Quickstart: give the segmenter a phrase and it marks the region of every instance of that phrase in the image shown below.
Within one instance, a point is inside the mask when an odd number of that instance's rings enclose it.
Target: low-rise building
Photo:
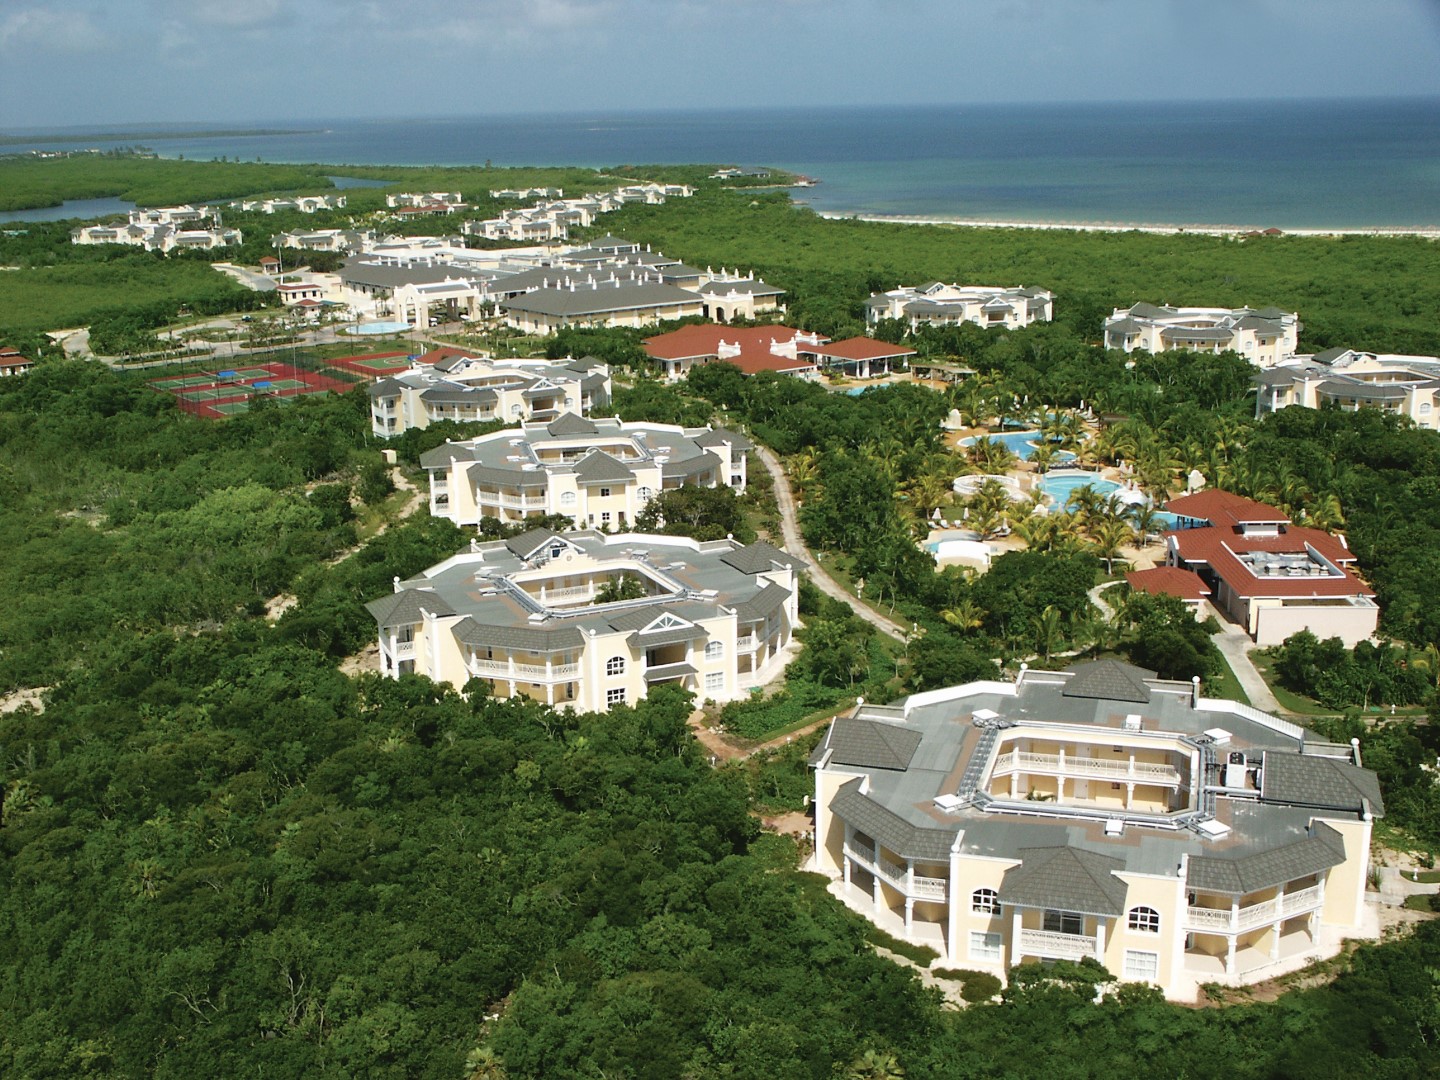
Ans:
[[[934,281],[915,287],[904,287],[872,295],[866,305],[867,323],[872,326],[883,319],[905,320],[912,332],[924,325],[946,326],[968,322],[984,327],[1020,328],[1036,322],[1049,322],[1053,316],[1053,293],[1039,288],[947,284]]]
[[[527,333],[545,335],[569,326],[641,327],[702,314],[704,302],[698,293],[665,283],[659,275],[642,270],[633,274],[613,269],[608,276],[568,274],[555,286],[534,289],[500,302],[499,309],[507,324]]]
[[[807,350],[825,368],[856,378],[868,378],[888,374],[917,354],[915,350],[866,337],[856,337],[819,345]]]
[[[539,528],[502,542],[478,544],[406,581],[396,579],[394,593],[366,605],[378,623],[381,674],[390,678],[413,672],[459,688],[479,678],[497,698],[523,697],[591,712],[641,700],[656,685],[677,684],[717,703],[737,699],[781,672],[790,655],[794,629],[799,625],[797,574],[804,564],[767,543],[703,542],[668,536],[602,534],[591,530],[563,534]]]
[[[71,231],[71,242],[78,245],[121,244],[169,254],[173,250],[211,249],[243,243],[242,230],[222,226],[217,213],[210,207],[182,206],[131,210],[127,224],[81,226]],[[186,228],[201,224],[213,217],[214,226],[206,228]]]
[[[27,373],[34,366],[34,362],[21,354],[17,349],[0,346],[0,378],[23,375]]]
[[[819,365],[813,353],[830,339],[786,326],[738,327],[713,324],[690,324],[671,332],[646,339],[643,343],[647,355],[656,361],[664,377],[671,381],[685,377],[694,366],[715,361],[723,361],[734,365],[749,376],[769,370],[811,380],[819,378]]]
[[[448,192],[392,193],[386,195],[386,206],[402,214],[406,212],[417,212],[421,215],[448,215],[467,208],[467,204],[463,200],[461,192]]]
[[[479,422],[501,420],[510,423],[522,420],[549,421],[566,412],[584,416],[609,405],[611,385],[608,365],[593,358],[552,360],[501,360],[471,356],[462,350],[446,348],[420,357],[409,370],[380,380],[369,388],[373,434],[389,438],[414,428],[425,428],[436,421]]]
[[[632,528],[638,514],[662,491],[690,485],[706,487],[727,486],[743,492],[747,481],[746,453],[752,445],[744,436],[728,430],[586,418],[570,412],[548,422],[532,422],[462,442],[449,442],[422,455],[421,463],[429,475],[431,514],[468,526],[488,517],[511,523],[543,515],[563,515],[582,527],[624,532]]]
[[[1380,613],[1371,588],[1350,570],[1357,559],[1340,537],[1319,529],[1294,526],[1282,510],[1215,488],[1170,500],[1164,508],[1178,517],[1180,527],[1165,534],[1168,566],[1194,571],[1209,590],[1211,604],[1245,629],[1259,645],[1277,645],[1293,634],[1306,629],[1320,638],[1339,637],[1350,647],[1374,635]]]
[[[377,239],[374,231],[364,230],[325,229],[321,230],[298,230],[272,235],[272,244],[277,247],[305,250],[351,253],[363,251]]]
[[[295,212],[311,214],[321,210],[332,210],[343,209],[347,203],[347,196],[339,194],[333,195],[318,195],[250,200],[243,200],[229,204],[243,211],[270,214],[281,212]]]
[[[893,706],[863,705],[835,720],[813,754],[815,823],[814,869],[832,878],[832,891],[887,932],[940,951],[943,966],[987,971],[1003,978],[1020,962],[1094,959],[1120,980],[1154,984],[1173,999],[1195,1000],[1202,984],[1243,985],[1292,971],[1339,952],[1346,937],[1378,937],[1378,916],[1366,899],[1372,823],[1385,812],[1376,775],[1360,766],[1358,748],[1316,741],[1305,729],[1240,703],[1203,697],[1201,684],[1168,682],[1127,664],[1105,659],[1057,672],[1022,671],[1016,681],[985,681],[914,695]]]
[[[1256,418],[1292,405],[1308,408],[1320,408],[1331,405],[1346,411],[1370,408],[1407,417],[1423,428],[1436,429],[1440,422],[1437,394],[1440,389],[1440,357],[1369,353],[1337,347],[1308,357],[1300,357],[1264,371],[1257,376]]]
[[[1176,350],[1217,353],[1232,350],[1259,367],[1270,367],[1293,356],[1298,348],[1298,334],[1303,327],[1297,314],[1272,307],[1259,309],[1243,308],[1238,309],[1160,306],[1147,303],[1138,303],[1127,309],[1115,309],[1104,325],[1104,347],[1131,352],[1145,350],[1154,353]]]

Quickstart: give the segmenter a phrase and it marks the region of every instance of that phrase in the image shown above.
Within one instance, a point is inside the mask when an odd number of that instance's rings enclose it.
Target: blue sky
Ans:
[[[1149,100],[1440,95],[1440,0],[523,0],[0,0],[0,128],[169,121],[221,124],[313,118],[459,116],[494,113],[781,105]]]

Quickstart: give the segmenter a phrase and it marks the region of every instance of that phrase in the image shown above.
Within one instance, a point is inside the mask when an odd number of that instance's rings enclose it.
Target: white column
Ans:
[[[1096,950],[1095,959],[1103,965],[1105,956],[1106,938],[1105,921],[1097,916],[1096,919]]]
[[[872,872],[872,895],[873,905],[877,911],[882,907],[883,901],[883,889],[881,880],[881,876],[878,869]],[[876,849],[877,868],[880,856],[879,846],[877,840]]]
[[[851,884],[852,872],[852,863],[848,851],[842,853],[842,874],[844,883],[847,887]],[[853,840],[853,829],[847,822],[844,827],[844,844],[847,849]]]
[[[905,931],[908,936],[912,932],[914,899],[907,896],[905,900]]]
[[[960,963],[959,917],[961,900],[959,894],[959,854],[952,849],[949,864],[949,872],[946,893],[948,934],[947,941],[950,964]]]
[[[1012,931],[1010,964],[1014,965],[1019,963],[1023,955],[1021,947],[1021,939],[1023,924],[1023,911],[1019,908],[1012,908]]]

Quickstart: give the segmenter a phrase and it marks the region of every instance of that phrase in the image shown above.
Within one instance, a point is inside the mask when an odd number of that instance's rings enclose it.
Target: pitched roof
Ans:
[[[1126,886],[1113,872],[1124,869],[1124,860],[1065,846],[1020,849],[1021,864],[1008,870],[1003,877],[999,892],[1001,903],[1012,906],[1066,911],[1105,917],[1118,917],[1124,910]]]
[[[1230,859],[1211,856],[1194,856],[1189,859],[1186,876],[1187,886],[1194,889],[1238,895],[1273,887],[1340,865],[1346,859],[1343,839],[1337,831],[1322,822],[1316,822],[1311,836],[1265,851]]]
[[[1360,812],[1367,802],[1374,816],[1383,816],[1384,806],[1377,775],[1373,771],[1333,758],[1274,752],[1266,752],[1264,756],[1261,793],[1263,800],[1317,808]]]
[[[1166,565],[1143,570],[1126,572],[1126,579],[1133,590],[1154,595],[1173,595],[1185,600],[1202,600],[1210,595],[1211,591],[1194,571]]]
[[[1144,680],[1156,677],[1154,672],[1112,659],[1104,659],[1073,665],[1065,670],[1073,674],[1061,690],[1062,696],[1094,699],[1146,703],[1150,701],[1150,689]]]
[[[860,791],[861,779],[857,777],[839,788],[830,805],[831,811],[848,824],[901,856],[937,861],[948,859],[954,836],[949,830],[922,828],[912,825]]]
[[[655,359],[677,360],[718,356],[721,341],[739,347],[742,351],[755,350],[769,353],[772,344],[793,342],[803,332],[788,326],[774,325],[755,327],[738,327],[713,323],[690,324],[668,333],[654,336],[644,340],[643,344],[648,355]]]
[[[699,305],[700,297],[695,293],[663,282],[625,282],[570,289],[539,289],[502,301],[500,307],[509,311],[521,311],[560,317],[649,308],[661,308],[679,305]]]
[[[1236,525],[1244,523],[1288,523],[1290,519],[1281,511],[1274,507],[1218,488],[1213,488],[1169,500],[1164,509],[1181,517],[1209,521],[1215,525]]]
[[[832,763],[857,767],[902,770],[908,768],[922,739],[921,732],[896,725],[854,717],[836,717],[820,749],[830,751]]]
[[[585,455],[574,467],[574,475],[585,483],[623,482],[634,478],[630,468],[616,458],[602,450],[593,450]]]
[[[764,618],[783,605],[790,595],[790,591],[771,581],[751,599],[734,605],[737,621],[742,623],[756,621]]]
[[[422,611],[435,616],[446,617],[456,614],[452,606],[433,591],[424,589],[405,589],[370,602],[366,606],[381,627],[417,624],[423,620]]]
[[[845,339],[816,347],[809,347],[805,350],[820,356],[843,360],[855,361],[896,358],[916,355],[917,351],[864,336]]]
[[[598,433],[598,428],[593,422],[574,413],[564,413],[545,427],[550,436],[594,435]]]
[[[519,558],[527,559],[552,540],[558,538],[563,539],[560,534],[551,529],[542,527],[525,531],[504,541],[506,548]]]
[[[544,653],[575,649],[583,646],[585,639],[580,627],[564,625],[547,628],[486,623],[482,624],[469,615],[455,625],[452,631],[456,640],[465,645],[498,647]]]
[[[721,561],[744,573],[756,574],[774,569],[776,564],[794,569],[805,567],[805,562],[790,555],[767,541],[759,540],[720,556]]]
[[[721,446],[727,443],[731,446],[732,450],[745,451],[753,448],[753,444],[746,436],[725,428],[717,428],[706,432],[696,437],[695,441],[697,445],[708,448]]]

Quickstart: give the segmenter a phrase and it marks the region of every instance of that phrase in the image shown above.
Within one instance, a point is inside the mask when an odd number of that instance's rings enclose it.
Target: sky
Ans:
[[[0,130],[168,122],[225,125],[359,117],[383,118],[675,108],[933,103],[1149,101],[1440,95],[1440,0],[506,0],[0,0]]]

